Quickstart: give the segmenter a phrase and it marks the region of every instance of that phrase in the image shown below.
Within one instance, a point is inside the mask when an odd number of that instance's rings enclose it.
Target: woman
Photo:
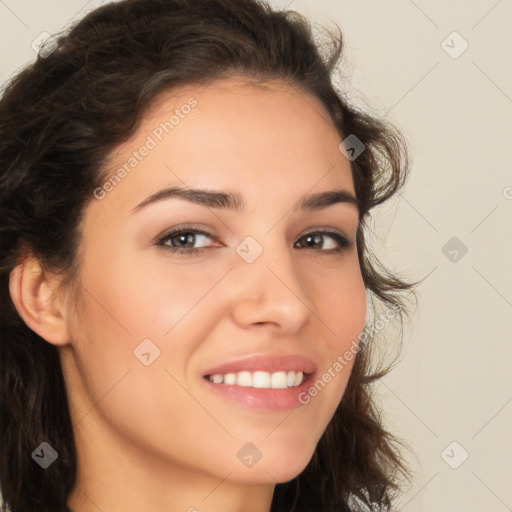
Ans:
[[[331,36],[331,51],[322,56],[312,37],[308,22],[295,13],[278,12],[254,0],[126,0],[94,10],[9,83],[0,103],[1,391],[0,417],[1,482],[4,504],[12,511],[324,511],[389,509],[401,475],[408,475],[392,435],[383,428],[368,385],[389,370],[370,371],[370,350],[379,326],[367,310],[367,300],[385,306],[387,321],[404,316],[404,293],[414,286],[385,271],[365,245],[365,222],[371,209],[395,195],[408,173],[404,139],[390,127],[350,106],[330,78],[341,56],[341,36]]]

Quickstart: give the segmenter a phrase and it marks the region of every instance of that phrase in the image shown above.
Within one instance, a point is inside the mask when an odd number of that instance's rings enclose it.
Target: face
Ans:
[[[352,349],[365,323],[366,297],[355,242],[359,218],[357,207],[346,198],[355,194],[349,162],[339,150],[341,139],[320,101],[279,81],[260,88],[232,78],[206,87],[195,86],[161,96],[144,118],[135,135],[111,155],[103,184],[85,211],[82,228],[79,311],[69,306],[67,319],[71,342],[61,352],[77,436],[83,433],[164,466],[200,473],[239,482],[274,483],[290,480],[305,468],[343,395],[354,360],[342,356]],[[333,191],[343,193],[320,197],[315,195]]]

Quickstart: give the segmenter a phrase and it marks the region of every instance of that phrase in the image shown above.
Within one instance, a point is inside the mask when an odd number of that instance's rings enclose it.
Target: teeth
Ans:
[[[274,388],[275,389],[282,389],[287,387],[287,376],[286,372],[282,371],[281,372],[277,372],[272,374],[271,377],[271,382],[270,387]],[[300,376],[300,381],[302,381],[302,376]]]
[[[286,371],[280,371],[272,373],[261,371],[250,372],[248,371],[242,371],[237,373],[219,374],[212,375],[208,377],[209,381],[219,384],[236,385],[244,387],[282,389],[288,387],[294,387],[298,386],[303,382],[304,378],[303,372]]]
[[[269,373],[261,371],[257,371],[253,373],[252,380],[252,386],[256,388],[270,388],[271,382],[271,377]]]
[[[223,382],[226,384],[232,385],[236,384],[237,376],[235,373],[228,373],[230,374],[226,374],[223,376],[223,380],[219,381],[222,383]],[[220,376],[222,380],[222,375],[220,375]]]
[[[213,376],[213,382],[216,383],[223,383],[223,376],[219,374]]]
[[[237,373],[237,377],[236,384],[243,387],[248,387],[252,386],[253,382],[252,374],[249,372],[245,371]]]

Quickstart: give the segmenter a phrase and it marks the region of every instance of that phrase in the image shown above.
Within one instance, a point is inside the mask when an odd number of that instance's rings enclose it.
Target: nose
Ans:
[[[235,295],[232,304],[231,315],[236,324],[243,328],[250,328],[254,326],[261,328],[268,328],[283,336],[289,335],[299,331],[315,313],[314,305],[307,295],[306,290],[306,276],[301,274],[294,264],[293,257],[293,249],[288,249],[282,244],[276,244],[272,247],[267,243],[262,253],[254,262],[248,263],[241,258],[237,263],[237,268],[232,277],[235,283],[232,289]]]

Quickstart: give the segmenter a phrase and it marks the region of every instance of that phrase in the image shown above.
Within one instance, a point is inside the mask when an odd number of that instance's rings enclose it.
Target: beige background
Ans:
[[[432,273],[418,289],[419,307],[405,333],[403,353],[396,369],[377,386],[390,429],[407,442],[416,453],[416,458],[404,453],[415,471],[415,481],[397,508],[407,512],[501,512],[512,509],[512,446],[510,439],[512,420],[512,381],[509,368],[512,358],[512,165],[510,161],[512,126],[512,0],[447,1],[401,0],[383,2],[364,0],[274,0],[272,4],[299,10],[323,24],[339,23],[346,37],[345,71],[352,76],[346,85],[352,96],[397,124],[408,138],[414,162],[410,181],[398,200],[374,216],[378,226],[374,246],[386,264],[413,280]],[[35,56],[30,43],[42,32],[54,33],[95,6],[106,2],[77,0],[0,0],[1,82]],[[442,249],[455,236],[455,245]],[[460,465],[465,451],[470,456]],[[461,244],[468,248],[462,257]],[[460,56],[466,41],[469,46]]]

